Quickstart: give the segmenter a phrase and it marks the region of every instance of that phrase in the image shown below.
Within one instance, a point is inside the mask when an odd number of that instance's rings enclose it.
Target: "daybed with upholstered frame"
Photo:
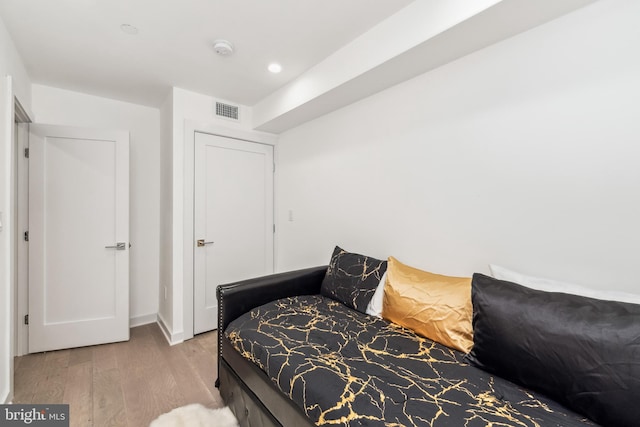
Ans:
[[[323,425],[368,426],[389,425],[472,426],[574,426],[609,425],[632,426],[640,417],[640,365],[640,305],[537,290],[478,274],[468,284],[473,303],[473,340],[471,352],[455,335],[468,335],[464,327],[438,324],[432,311],[421,319],[414,304],[404,311],[396,309],[407,294],[407,282],[419,278],[436,290],[439,280],[451,289],[464,281],[414,270],[391,258],[387,278],[380,280],[387,263],[336,249],[329,265],[270,276],[219,286],[219,386],[222,397],[236,415],[241,426],[300,426]],[[395,313],[388,309],[384,320],[366,313],[361,302],[380,290],[386,293],[385,302],[393,301]],[[466,307],[452,305],[455,318],[465,318]],[[364,283],[367,276],[380,282],[377,288]],[[433,322],[436,332],[420,327]],[[440,343],[424,336],[435,334]]]
[[[290,272],[219,286],[217,291],[219,307],[218,332],[218,386],[223,399],[236,415],[242,427],[255,426],[310,426],[314,425],[295,404],[282,393],[256,365],[241,356],[234,348],[224,333],[228,325],[234,320],[253,309],[278,299],[293,296],[319,294],[322,281],[325,275],[327,266]]]

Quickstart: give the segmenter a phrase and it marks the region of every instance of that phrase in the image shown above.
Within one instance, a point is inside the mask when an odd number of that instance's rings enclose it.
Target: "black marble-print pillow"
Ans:
[[[336,246],[333,252],[328,269],[321,286],[321,294],[338,301],[349,307],[364,313],[387,267],[387,261],[383,261],[362,255],[348,252]]]

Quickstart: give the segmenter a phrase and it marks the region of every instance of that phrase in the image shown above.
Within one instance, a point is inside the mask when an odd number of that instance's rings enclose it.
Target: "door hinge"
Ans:
[[[273,166],[273,171],[275,174],[276,170],[276,165],[274,161]]]
[[[29,325],[29,316],[27,313],[24,317],[24,323],[25,325]]]
[[[24,234],[24,241],[28,242],[29,240],[29,231],[25,231]]]
[[[24,156],[25,158],[29,158],[29,152],[30,154],[29,148],[25,148],[24,151]]]

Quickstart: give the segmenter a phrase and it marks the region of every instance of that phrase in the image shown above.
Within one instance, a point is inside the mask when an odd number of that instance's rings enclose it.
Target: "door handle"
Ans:
[[[203,246],[211,244],[215,243],[213,241],[207,242],[206,243],[204,239],[201,239],[197,240],[197,246],[200,247],[205,247]]]
[[[124,242],[119,242],[114,246],[105,246],[105,248],[112,249],[121,250],[125,250],[126,248],[126,243]]]

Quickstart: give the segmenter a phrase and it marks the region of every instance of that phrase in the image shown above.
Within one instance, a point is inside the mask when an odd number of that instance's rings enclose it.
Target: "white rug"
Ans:
[[[217,409],[209,409],[200,404],[193,404],[180,407],[162,415],[152,422],[149,427],[239,427],[238,422],[231,411],[228,407]]]

